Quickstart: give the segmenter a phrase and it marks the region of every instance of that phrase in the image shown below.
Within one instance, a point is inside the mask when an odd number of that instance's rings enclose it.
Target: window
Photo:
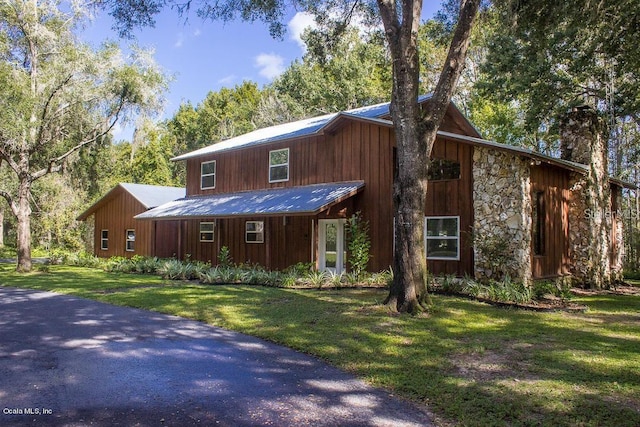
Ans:
[[[213,242],[214,240],[214,235],[215,223],[213,222],[200,222],[200,242]]]
[[[108,230],[101,230],[101,234],[100,245],[101,250],[108,250]]]
[[[269,182],[280,182],[289,180],[289,150],[287,147],[286,149],[276,150],[269,152]]]
[[[264,221],[246,221],[246,237],[245,239],[246,243],[264,243]]]
[[[216,161],[205,162],[201,163],[201,189],[210,189],[215,188],[216,180]]]
[[[460,240],[459,217],[425,217],[425,242],[427,259],[436,260],[459,260],[460,254]]]
[[[428,180],[434,181],[443,180],[454,180],[460,178],[460,163],[451,160],[443,159],[438,159],[436,158],[431,160],[431,161],[428,173]]]
[[[545,254],[545,215],[544,192],[534,192],[532,203],[532,230],[533,234],[532,239],[533,249],[534,255],[541,256]]]
[[[126,230],[126,251],[130,251],[131,252],[135,250],[135,230],[133,229],[130,229]]]

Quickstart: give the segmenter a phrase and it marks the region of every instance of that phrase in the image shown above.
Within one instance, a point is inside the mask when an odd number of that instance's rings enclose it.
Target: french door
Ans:
[[[340,274],[345,271],[346,256],[345,233],[345,229],[346,219],[332,219],[330,220],[319,220],[319,267],[320,271],[328,271],[336,274]]]

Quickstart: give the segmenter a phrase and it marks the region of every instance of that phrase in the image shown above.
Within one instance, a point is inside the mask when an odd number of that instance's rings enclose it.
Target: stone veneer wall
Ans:
[[[562,144],[568,148],[562,148],[562,158],[587,165],[589,170],[582,176],[573,174],[570,180],[571,199],[569,205],[569,243],[570,271],[576,281],[587,287],[604,288],[609,286],[615,275],[611,264],[612,242],[613,233],[612,226],[612,210],[608,171],[607,141],[604,136],[604,124],[595,111],[587,108],[576,108],[565,116],[560,124],[560,129]]]
[[[532,276],[531,253],[531,185],[529,160],[513,154],[496,150],[491,150],[481,147],[475,147],[473,159],[474,235],[474,268],[476,280],[499,279],[507,275],[514,279],[529,283]],[[496,241],[502,249],[501,254],[489,256],[488,246],[496,247]]]

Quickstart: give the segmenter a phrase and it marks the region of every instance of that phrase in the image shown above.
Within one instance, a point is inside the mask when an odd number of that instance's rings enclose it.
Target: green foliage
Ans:
[[[159,278],[140,275],[114,275],[91,269],[51,266],[50,273],[16,274],[9,265],[0,265],[0,285],[45,290],[85,297],[113,304],[136,307],[190,318],[263,338],[321,358],[395,394],[422,404],[426,401],[441,424],[468,426],[510,425],[607,426],[640,426],[640,415],[633,405],[640,400],[640,355],[637,338],[640,334],[640,324],[637,320],[640,295],[599,295],[581,296],[579,302],[588,305],[589,311],[580,314],[527,312],[501,309],[460,298],[434,295],[437,307],[427,316],[396,316],[378,304],[386,295],[386,290],[305,290],[239,286],[204,286],[193,283],[168,284]]]
[[[160,276],[165,279],[176,280],[192,280],[199,277],[195,265],[189,262],[184,263],[178,260],[164,260],[159,266],[157,271]]]
[[[229,248],[226,246],[222,246],[220,249],[218,256],[218,264],[219,266],[227,268],[232,266],[233,265],[233,261],[230,252]]]
[[[302,283],[315,287],[319,289],[323,287],[326,283],[328,279],[327,273],[318,270],[314,270],[309,272],[301,278]]]
[[[538,300],[550,296],[560,298],[564,300],[569,300],[574,296],[571,292],[571,281],[559,278],[553,281],[549,280],[541,280],[533,282],[532,288],[533,298]]]
[[[496,279],[500,280],[506,276],[505,267],[512,261],[512,255],[510,251],[510,243],[502,236],[493,234],[488,236],[481,233],[474,233],[471,237],[473,247],[481,255],[486,266],[488,266]]]
[[[349,251],[348,261],[350,268],[350,272],[358,279],[362,278],[367,268],[368,263],[371,257],[370,252],[371,242],[369,234],[369,223],[362,218],[361,212],[357,212],[349,218],[346,225],[347,235],[347,244]]]
[[[315,269],[315,265],[312,263],[307,263],[299,262],[285,269],[285,273],[289,273],[298,276],[302,276],[309,273]]]
[[[589,2],[576,9],[574,3],[543,0],[523,2],[511,0],[502,0],[495,3],[500,12],[499,21],[488,44],[488,55],[483,68],[486,78],[482,83],[482,94],[506,101],[520,100],[530,132],[538,130],[541,124],[553,123],[553,119],[565,113],[569,106],[586,103],[620,117],[640,111],[640,99],[637,95],[637,83],[640,72],[640,49],[636,43],[629,43],[621,34],[638,23],[637,18],[629,20],[629,16],[640,17],[640,3],[629,0],[613,0],[605,3]]]
[[[351,28],[328,43],[322,33],[312,31],[305,33],[304,39],[308,49],[301,62],[296,61],[279,77],[274,81],[273,86],[277,92],[285,94],[301,106],[308,115],[315,115],[344,110],[388,100],[391,87],[390,65],[382,40],[374,36],[362,38],[356,28]]]

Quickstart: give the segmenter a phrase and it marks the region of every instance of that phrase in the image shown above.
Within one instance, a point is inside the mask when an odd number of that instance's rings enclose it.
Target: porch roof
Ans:
[[[283,187],[268,189],[201,196],[195,196],[179,199],[162,205],[135,216],[136,219],[146,219],[161,220],[261,216],[298,215],[314,215],[357,194],[365,185],[364,180],[347,182],[327,183],[293,187]]]

